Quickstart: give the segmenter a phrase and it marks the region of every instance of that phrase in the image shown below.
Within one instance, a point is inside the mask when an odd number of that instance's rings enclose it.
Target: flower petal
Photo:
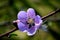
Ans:
[[[29,29],[28,30],[27,34],[28,36],[32,36],[36,33],[37,29],[38,28],[35,28],[34,26]]]
[[[25,32],[23,31],[27,31],[27,29],[26,25],[21,22],[20,22],[18,23],[17,23],[19,30]]]
[[[29,8],[27,11],[28,17],[31,18],[35,18],[35,12],[33,8]]]
[[[37,26],[37,29],[40,27],[43,21],[42,21],[40,16],[38,14],[35,18],[35,26]]]
[[[39,23],[40,20],[41,22],[41,18],[38,14],[35,18],[35,23]]]
[[[18,20],[23,21],[21,22],[26,22],[27,20],[27,13],[24,11],[20,11],[17,16]]]

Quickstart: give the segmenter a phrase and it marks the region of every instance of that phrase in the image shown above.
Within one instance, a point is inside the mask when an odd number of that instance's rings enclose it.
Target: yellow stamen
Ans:
[[[34,22],[34,20],[30,18],[29,20],[28,18],[28,23],[31,24],[35,23]]]

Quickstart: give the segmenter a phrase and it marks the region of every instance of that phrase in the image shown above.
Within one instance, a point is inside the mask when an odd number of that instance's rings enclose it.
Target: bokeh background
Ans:
[[[0,35],[9,31],[13,29],[14,28],[16,27],[10,23],[9,23],[6,25],[5,23],[10,21],[11,23],[12,21],[17,19],[17,15],[19,11],[24,10],[25,11],[29,8],[34,8],[36,12],[36,14],[40,15],[42,17],[57,9],[58,8],[60,8],[60,0],[0,0]],[[54,15],[49,17],[44,20],[45,21],[44,25],[45,23],[48,27],[47,26],[48,31],[46,32],[43,30],[39,29],[39,31],[37,31],[37,32],[34,36],[30,37],[26,35],[27,34],[22,32],[18,30],[17,30],[9,35],[11,36],[9,37],[5,36],[1,38],[0,39],[1,40],[59,40],[60,38],[59,39],[60,35],[60,12],[59,12],[55,14]]]

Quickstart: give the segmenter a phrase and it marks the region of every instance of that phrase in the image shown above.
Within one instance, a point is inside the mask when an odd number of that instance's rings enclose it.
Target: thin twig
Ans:
[[[54,11],[43,17],[42,16],[42,20],[43,20],[57,13],[58,12],[60,12],[60,9],[58,9]]]
[[[43,17],[42,16],[42,20],[43,20],[59,12],[60,12],[60,9],[58,9],[54,11],[47,15]],[[13,32],[19,29],[15,28],[13,28],[13,29],[5,33],[0,35],[0,37],[2,37],[8,35]]]
[[[17,30],[16,26],[15,28],[14,28],[11,30],[5,33],[0,35],[0,37],[2,37],[8,35],[13,32]]]

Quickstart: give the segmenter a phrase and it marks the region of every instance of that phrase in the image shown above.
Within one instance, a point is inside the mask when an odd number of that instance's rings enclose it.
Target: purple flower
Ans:
[[[42,23],[41,17],[40,16],[35,14],[35,12],[33,8],[30,8],[26,11],[28,12],[22,11],[20,11],[17,16],[18,19],[16,20],[19,30],[23,32],[26,32],[28,36],[30,36],[34,35],[41,25]]]

